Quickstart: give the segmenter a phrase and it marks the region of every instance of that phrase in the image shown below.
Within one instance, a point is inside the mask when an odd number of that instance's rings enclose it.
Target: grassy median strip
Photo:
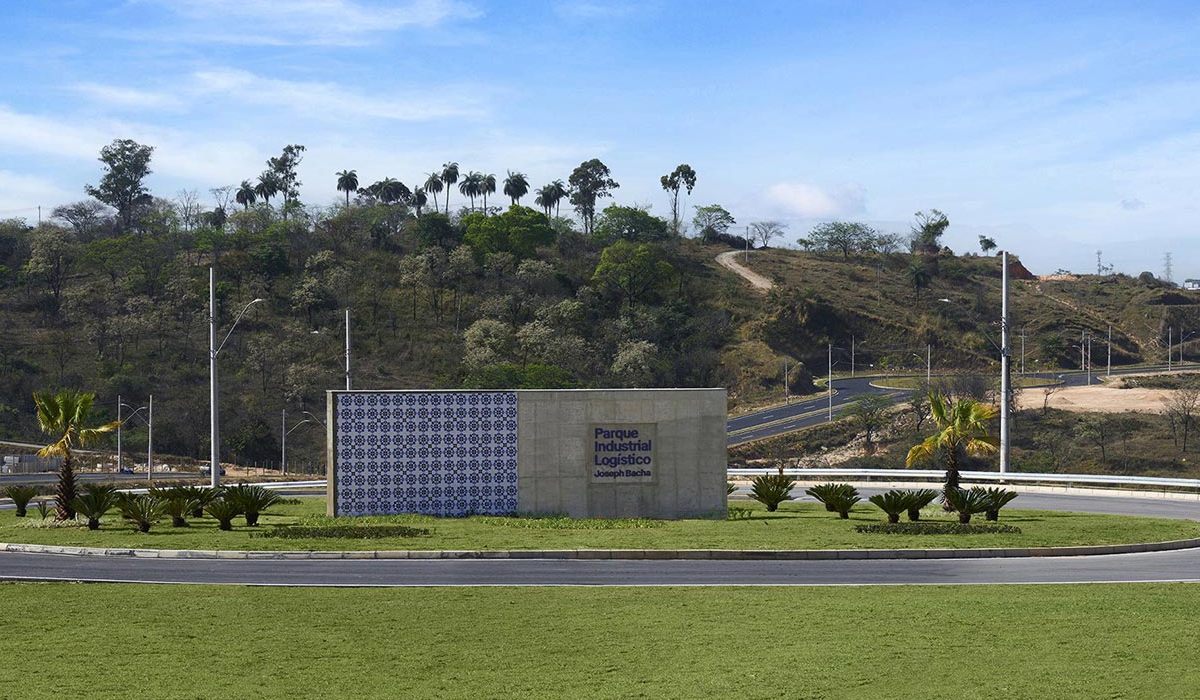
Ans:
[[[606,588],[314,589],[74,584],[0,584],[0,616],[9,623],[0,639],[0,686],[20,698],[359,698],[779,698],[1062,699],[1195,697],[1200,679],[1194,651],[1200,640],[1200,584],[823,588]]]
[[[413,515],[364,518],[329,518],[323,515],[324,503],[319,499],[302,499],[298,502],[274,507],[262,516],[259,527],[246,527],[238,517],[232,531],[219,531],[211,518],[191,519],[189,527],[172,528],[168,518],[143,534],[113,515],[104,519],[100,530],[90,531],[81,526],[61,527],[32,515],[17,519],[11,511],[0,512],[0,541],[89,547],[224,550],[389,550],[668,549],[811,549],[1048,547],[1165,541],[1200,537],[1200,523],[1178,520],[1044,511],[1002,510],[1000,522],[1018,528],[1021,533],[947,534],[878,534],[857,532],[854,526],[884,522],[885,516],[872,505],[860,504],[851,511],[849,520],[841,520],[816,504],[787,502],[770,514],[755,502],[735,501],[740,517],[735,520],[573,520],[554,515],[543,518],[502,518],[490,516],[444,519]],[[286,528],[322,528],[318,537],[270,536]],[[936,523],[952,521],[936,507],[923,510],[923,520]],[[398,526],[428,533],[394,530],[400,537],[373,530]],[[345,536],[327,536],[331,531]]]

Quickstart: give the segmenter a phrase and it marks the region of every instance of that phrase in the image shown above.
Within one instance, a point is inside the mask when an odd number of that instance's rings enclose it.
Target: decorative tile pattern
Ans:
[[[334,472],[338,515],[375,515],[413,513],[442,516],[462,516],[470,514],[511,514],[517,512],[517,393],[511,392],[355,392],[336,395],[336,441]]]

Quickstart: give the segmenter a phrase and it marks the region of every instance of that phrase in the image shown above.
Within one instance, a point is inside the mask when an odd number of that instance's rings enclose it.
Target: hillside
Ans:
[[[991,257],[938,255],[930,279],[918,291],[909,278],[915,255],[866,253],[847,257],[776,249],[754,250],[746,264],[776,284],[768,293],[756,290],[714,260],[731,246],[672,236],[665,222],[633,207],[609,206],[586,234],[572,222],[523,207],[441,216],[361,194],[346,206],[321,210],[288,204],[288,216],[264,203],[223,216],[181,217],[172,202],[155,199],[130,229],[102,216],[33,226],[19,220],[0,221],[0,364],[0,439],[38,440],[31,398],[32,391],[64,386],[96,393],[103,419],[115,418],[117,396],[138,407],[154,394],[155,451],[200,458],[208,452],[208,268],[216,268],[220,338],[247,303],[258,297],[220,354],[223,455],[246,462],[277,461],[281,415],[286,410],[290,429],[309,411],[322,413],[325,389],[343,387],[344,309],[351,311],[353,386],[388,388],[507,387],[726,386],[734,411],[783,399],[783,362],[793,395],[813,391],[812,375],[825,375],[827,343],[835,345],[835,372],[849,371],[851,341],[857,371],[919,371],[929,345],[934,371],[987,367],[996,357],[989,338],[998,340],[999,261]],[[1114,324],[1114,365],[1161,358],[1167,325],[1200,328],[1196,295],[1121,276],[1048,282],[1014,282],[1013,328],[1025,330],[1028,368],[1077,367],[1080,326],[1102,336]],[[319,462],[323,436],[313,423],[288,437],[290,460]],[[129,424],[126,446],[134,451],[145,444],[145,430]],[[1103,365],[1104,345],[1097,341],[1092,354]],[[1191,334],[1184,356],[1197,346]]]

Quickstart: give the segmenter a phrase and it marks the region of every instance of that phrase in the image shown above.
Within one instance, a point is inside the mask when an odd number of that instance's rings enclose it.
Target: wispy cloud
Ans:
[[[486,91],[478,88],[460,89],[444,88],[404,97],[379,97],[349,90],[334,83],[284,80],[264,77],[245,71],[233,69],[217,69],[197,72],[193,76],[193,84],[188,88],[206,96],[219,94],[245,105],[257,105],[277,108],[282,106],[308,116],[331,121],[340,121],[346,118],[362,119],[366,118],[401,121],[418,121],[449,117],[478,117],[486,114],[481,97]]]
[[[255,45],[354,45],[367,43],[380,35],[411,28],[430,29],[451,21],[478,17],[482,13],[472,5],[458,0],[412,0],[400,5],[393,3],[369,3],[352,0],[142,0],[161,6],[175,14],[189,25],[183,35],[202,41]],[[219,25],[220,31],[211,30]]]
[[[1145,207],[1146,203],[1140,199],[1136,198],[1132,198],[1130,199],[1123,199],[1120,203],[1121,208],[1127,211],[1132,211],[1141,209]]]
[[[70,89],[95,101],[118,107],[161,109],[172,109],[180,107],[182,103],[178,95],[164,92],[155,92],[92,82],[85,82],[72,85]]]
[[[771,186],[766,193],[770,202],[784,211],[787,215],[802,218],[822,218],[846,216],[862,213],[866,208],[866,189],[860,184],[848,184],[830,188],[826,188],[811,184],[794,182],[782,182]]]
[[[645,8],[645,6],[633,3],[614,0],[591,1],[587,0],[572,0],[564,2],[560,2],[554,7],[554,11],[557,16],[566,19],[593,21],[598,20],[622,18],[634,15]]]

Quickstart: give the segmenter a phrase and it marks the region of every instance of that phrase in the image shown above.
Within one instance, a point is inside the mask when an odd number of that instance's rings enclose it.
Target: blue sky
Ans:
[[[621,184],[614,200],[670,214],[658,177],[686,161],[700,174],[688,205],[721,203],[743,224],[766,219],[786,221],[792,242],[819,221],[846,218],[905,233],[915,211],[938,207],[952,220],[946,242],[958,251],[975,250],[978,234],[990,234],[1036,272],[1095,271],[1097,250],[1121,272],[1162,271],[1164,253],[1173,253],[1175,280],[1200,276],[1198,189],[1200,182],[1200,5],[1186,2],[1104,3],[766,1],[753,3],[708,1],[264,0],[54,0],[5,4],[0,71],[0,217],[36,218],[36,210],[84,198],[83,185],[99,180],[98,149],[118,137],[156,146],[150,188],[163,197],[250,180],[289,142],[308,147],[301,169],[304,201],[323,206],[337,201],[334,172],[354,168],[364,183],[391,176],[414,186],[447,160],[503,178],[506,169],[525,171],[534,187],[567,175],[581,161],[599,156]]]

